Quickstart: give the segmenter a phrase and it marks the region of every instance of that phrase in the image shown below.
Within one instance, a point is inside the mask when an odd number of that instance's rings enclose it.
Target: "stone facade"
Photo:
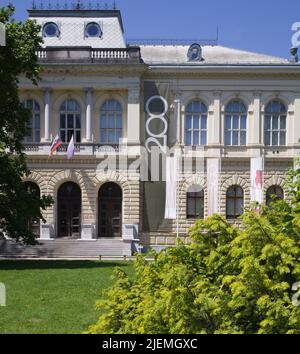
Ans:
[[[263,192],[265,197],[268,188],[275,185],[283,188],[286,194],[285,183],[287,170],[293,167],[294,158],[300,155],[300,118],[300,67],[297,63],[291,64],[287,60],[229,49],[219,46],[203,46],[203,61],[190,63],[186,55],[190,46],[146,46],[127,48],[124,43],[122,24],[119,13],[104,14],[100,11],[88,16],[83,12],[71,13],[65,17],[60,16],[59,11],[36,10],[30,14],[43,25],[49,21],[60,22],[62,32],[66,21],[67,32],[60,38],[46,39],[44,47],[38,53],[43,67],[42,80],[36,88],[26,79],[20,78],[20,97],[22,101],[35,100],[40,108],[40,142],[25,144],[29,167],[32,172],[27,180],[36,183],[42,195],[52,195],[56,203],[44,212],[46,224],[41,226],[40,238],[45,239],[55,239],[58,235],[58,206],[57,197],[59,188],[66,182],[75,182],[81,188],[81,239],[92,240],[102,236],[99,227],[98,192],[106,182],[113,182],[120,186],[122,191],[122,231],[120,235],[121,241],[135,244],[135,250],[150,246],[158,249],[175,244],[177,235],[188,243],[187,232],[196,220],[187,218],[187,192],[190,186],[196,185],[204,190],[204,217],[208,216],[208,201],[206,164],[209,159],[218,159],[220,163],[218,194],[219,201],[218,212],[226,218],[226,195],[228,188],[234,185],[242,187],[244,193],[243,206],[246,210],[251,204],[251,183],[250,160],[255,157],[262,157],[264,161]],[[145,111],[145,82],[151,81],[159,87],[162,83],[168,88],[167,141],[183,151],[187,145],[185,136],[187,107],[191,101],[202,101],[207,108],[207,141],[201,152],[204,164],[204,169],[186,172],[179,181],[177,196],[177,220],[162,220],[154,231],[145,217],[151,204],[155,215],[155,200],[148,206],[144,183],[139,168],[148,135],[145,128],[148,117]],[[116,159],[128,158],[127,163],[114,168],[105,168],[105,159],[115,154],[102,149],[101,138],[100,113],[102,105],[109,100],[116,100],[120,104],[122,112],[122,132],[121,143],[117,150]],[[52,140],[60,131],[60,119],[61,105],[67,100],[76,100],[80,107],[81,141],[77,143],[74,159],[67,160],[65,150],[59,150],[52,158],[48,157]],[[229,146],[225,144],[224,137],[226,105],[233,100],[242,101],[246,108],[247,122],[246,146]],[[277,146],[265,146],[264,141],[264,120],[267,104],[273,100],[280,101],[286,106],[286,144]],[[100,40],[88,44],[93,48],[83,49],[74,58],[71,46],[84,46],[87,41],[69,42],[70,26],[79,31],[91,20],[106,23],[116,51],[108,50]],[[164,196],[158,193],[157,208],[162,208]],[[62,43],[65,49],[54,49]],[[102,32],[105,39],[105,24]],[[111,34],[115,27],[115,35]]]

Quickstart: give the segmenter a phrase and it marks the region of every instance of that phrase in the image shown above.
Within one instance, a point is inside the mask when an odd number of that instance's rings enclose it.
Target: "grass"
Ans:
[[[113,269],[117,266],[125,270],[128,274],[133,276],[134,272],[132,263],[120,262],[74,261],[17,261],[0,261],[0,281],[6,285],[7,298],[6,307],[0,307],[0,334],[7,333],[81,333],[87,329],[89,325],[94,324],[100,315],[95,309],[95,301],[102,296],[102,291],[113,284],[112,274]]]

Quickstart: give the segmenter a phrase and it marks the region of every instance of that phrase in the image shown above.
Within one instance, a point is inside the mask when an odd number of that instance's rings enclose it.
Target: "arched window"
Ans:
[[[239,186],[235,185],[228,188],[226,195],[226,218],[229,219],[235,219],[242,215],[243,214],[244,202],[244,194],[243,189]]]
[[[193,218],[191,219],[198,218],[203,219],[204,217],[204,193],[203,189],[199,186],[195,185],[191,186],[190,186],[187,192],[187,218]]]
[[[123,122],[122,121],[122,108],[120,103],[114,99],[110,99],[105,102],[102,106],[100,112],[100,144],[119,144],[119,141],[122,137]]]
[[[276,201],[277,200],[284,199],[284,194],[283,190],[280,186],[276,185],[272,185],[274,186],[269,187],[266,193],[266,205],[270,207],[272,202]]]
[[[60,134],[61,140],[65,143],[69,143],[73,134],[74,137],[74,143],[81,143],[81,110],[79,105],[77,101],[73,99],[70,99],[63,102],[60,109]]]
[[[40,141],[40,107],[38,103],[34,100],[33,99],[29,99],[24,102],[24,107],[30,110],[31,110],[32,114],[29,122],[27,126],[28,130],[28,134],[29,135],[25,136],[24,142],[27,143],[39,143]]]
[[[241,146],[246,145],[247,118],[247,111],[246,107],[240,100],[235,100],[228,103],[225,109],[225,145],[234,146]]]
[[[40,219],[38,218],[29,218],[27,226],[35,235],[40,236]],[[25,182],[24,185],[26,191],[34,195],[38,198],[40,198],[40,189],[39,187],[36,183],[32,182]]]
[[[284,104],[277,100],[274,100],[267,105],[265,110],[264,123],[264,141],[265,145],[270,146],[282,146],[286,145],[286,122],[287,110]]]
[[[207,145],[207,108],[205,104],[200,101],[193,101],[188,104],[186,108],[185,119],[185,145]]]

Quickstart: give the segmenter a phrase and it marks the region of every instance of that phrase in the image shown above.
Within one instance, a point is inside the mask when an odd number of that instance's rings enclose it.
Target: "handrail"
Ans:
[[[142,61],[141,55],[140,48],[136,46],[124,48],[102,48],[80,47],[53,47],[39,48],[36,52],[37,58],[42,62],[66,62],[71,61],[99,63],[99,62],[110,63],[141,63]]]

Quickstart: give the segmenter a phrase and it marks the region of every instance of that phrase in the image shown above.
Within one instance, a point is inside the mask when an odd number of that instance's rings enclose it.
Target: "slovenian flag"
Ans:
[[[52,144],[50,149],[50,153],[49,156],[52,156],[57,149],[62,143],[62,141],[58,135],[57,135],[54,140]]]
[[[72,136],[67,149],[67,155],[68,159],[70,159],[74,156],[75,152],[74,138],[73,135]]]

